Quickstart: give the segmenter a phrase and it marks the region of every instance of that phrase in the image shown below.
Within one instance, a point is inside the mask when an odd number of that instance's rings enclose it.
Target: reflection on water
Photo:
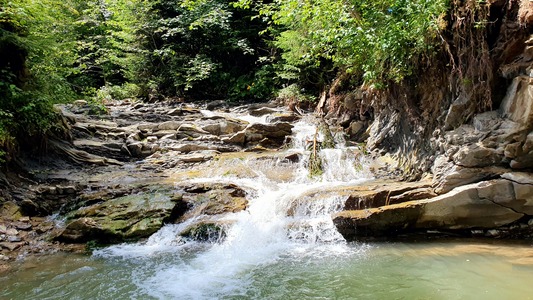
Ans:
[[[219,277],[218,288],[212,289],[202,286],[202,278],[211,274],[196,274],[196,285],[190,286],[191,280],[180,279],[179,266],[190,266],[190,262],[213,245],[205,244],[196,244],[169,252],[163,252],[143,257],[134,256],[126,258],[108,257],[97,258],[70,254],[60,254],[27,260],[19,265],[15,271],[0,276],[0,299],[242,299],[533,299],[533,247],[529,245],[507,245],[460,242],[404,243],[385,243],[309,246],[293,247],[274,260],[251,265],[229,278]],[[172,276],[163,280],[159,275]],[[166,285],[158,285],[157,281]]]

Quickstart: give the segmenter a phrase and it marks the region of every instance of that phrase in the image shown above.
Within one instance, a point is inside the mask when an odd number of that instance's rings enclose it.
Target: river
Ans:
[[[258,161],[239,158],[223,161],[226,168],[246,170],[252,176],[244,176],[216,169],[208,175],[187,179],[192,182],[219,182],[236,184],[245,190],[250,204],[245,211],[223,215],[217,220],[226,225],[224,237],[206,242],[185,239],[178,234],[201,216],[180,224],[168,224],[145,241],[101,248],[88,255],[60,253],[21,261],[16,271],[0,278],[0,298],[5,299],[530,299],[533,295],[533,287],[530,282],[533,277],[533,246],[523,243],[509,244],[462,240],[443,240],[414,242],[347,242],[336,230],[330,215],[343,209],[345,199],[331,191],[370,180],[372,176],[368,169],[368,164],[355,147],[346,147],[339,138],[336,148],[319,151],[324,173],[316,176],[309,176],[309,158],[315,142],[324,138],[309,122],[301,121],[293,128],[293,148],[286,150],[286,155],[297,154],[301,157],[289,171],[285,165],[279,165],[275,157]],[[319,193],[327,188],[330,192]]]

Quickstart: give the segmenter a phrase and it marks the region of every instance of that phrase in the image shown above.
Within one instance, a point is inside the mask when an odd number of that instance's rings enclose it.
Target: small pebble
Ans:
[[[6,234],[9,236],[14,236],[18,235],[18,231],[15,229],[11,228],[6,230]]]
[[[20,242],[23,240],[19,237],[17,236],[8,236],[7,240],[9,241],[7,242],[13,242],[11,243]]]

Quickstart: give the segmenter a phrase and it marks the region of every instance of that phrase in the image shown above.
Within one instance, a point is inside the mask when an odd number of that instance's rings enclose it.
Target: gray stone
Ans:
[[[462,146],[470,144],[477,143],[482,138],[484,134],[476,131],[472,125],[462,125],[457,128],[451,131],[445,133],[445,138],[447,143],[451,145],[457,145]]]
[[[267,117],[267,120],[272,123],[281,122],[294,122],[300,119],[302,117],[293,112],[280,112],[282,113],[277,113],[271,116]]]
[[[144,123],[137,125],[137,129],[143,132],[151,131],[157,128],[158,124],[148,123]]]
[[[158,141],[158,137],[154,136],[150,136],[146,138],[146,141],[149,143],[154,143]]]
[[[196,133],[203,134],[210,134],[210,133],[192,124],[183,124],[178,128],[178,132]]]
[[[271,108],[267,107],[264,107],[260,108],[249,110],[249,114],[253,116],[260,117],[265,115],[274,114],[278,112],[278,110]]]
[[[352,136],[358,134],[364,127],[365,123],[362,121],[355,121],[357,122],[352,122],[350,125],[348,134]]]
[[[235,134],[229,137],[222,138],[222,140],[224,143],[240,145],[244,145],[246,141],[246,135],[244,131],[236,133]]]
[[[361,104],[362,94],[360,98],[359,96],[354,93],[349,93],[344,97],[343,101],[344,107],[348,110],[352,112],[354,112],[359,111]],[[359,94],[361,94],[360,90],[359,89]]]
[[[7,229],[5,233],[6,233],[6,235],[10,236],[14,236],[18,235],[19,232],[16,229],[10,228],[11,229]]]
[[[195,163],[204,162],[213,159],[215,155],[212,153],[196,153],[192,154],[182,155],[179,158],[180,161],[186,163]]]
[[[21,237],[17,236],[8,236],[7,238],[8,242],[13,243],[21,242],[22,241]]]
[[[221,134],[233,134],[239,132],[243,130],[248,126],[248,122],[243,122],[236,120],[225,120],[225,121],[221,123]]]
[[[450,162],[449,162],[437,168],[433,169],[434,178],[433,185],[437,194],[441,194],[446,193],[457,187],[467,184],[478,182],[483,179],[498,176],[508,171],[507,169],[498,167],[472,168],[468,168],[456,165]]]
[[[14,223],[15,228],[18,230],[28,231],[29,230],[32,228],[32,224],[31,223],[17,222],[18,223]]]
[[[128,150],[134,158],[135,157],[142,157],[143,155],[142,151],[143,149],[143,143],[139,142],[135,142],[137,143],[128,144],[127,146]]]
[[[140,133],[138,132],[130,134],[127,138],[128,143],[129,142],[132,141],[130,142],[140,141],[142,139]]]
[[[482,228],[495,228],[512,223],[524,216],[512,210],[495,202],[513,198],[512,190],[507,182],[501,181],[490,181],[459,187],[448,193],[426,201],[422,200],[423,209],[419,218],[416,224],[416,228],[457,229]]]
[[[22,242],[13,242],[15,243],[9,242],[1,242],[0,245],[0,249],[3,248],[4,248],[10,251],[13,251],[23,246],[25,244]]]
[[[487,112],[474,116],[473,121],[473,123],[475,130],[485,132],[491,131],[498,127],[502,122],[503,121],[500,116],[499,116],[497,111],[489,111],[491,112]]]
[[[213,110],[213,109],[221,107],[226,105],[226,101],[222,100],[214,100],[216,101],[212,101],[206,104],[206,109],[209,110]]]
[[[183,114],[182,110],[179,108],[174,108],[176,109],[172,109],[166,113],[169,115],[172,116],[182,116]]]
[[[247,127],[249,123],[244,121],[239,120],[230,118],[214,117],[209,119],[210,123],[202,127],[202,130],[209,133],[213,135],[218,135],[216,136],[223,135],[232,134],[243,130]]]
[[[513,159],[519,157],[522,153],[522,143],[520,142],[516,142],[518,143],[514,143],[506,145],[505,148],[504,153],[505,157]]]
[[[531,129],[533,125],[533,90],[532,79],[528,76],[519,76],[514,79],[505,96],[500,107],[500,115],[522,125],[522,127]]]
[[[445,121],[444,130],[450,130],[458,127],[462,125],[467,117],[472,113],[471,105],[467,98],[461,96],[454,101],[450,107],[446,116]]]
[[[209,132],[211,134],[216,135],[220,135],[222,134],[221,125],[220,123],[215,123],[213,124],[209,124],[202,127],[202,130]]]
[[[510,163],[510,167],[513,169],[526,169],[533,168],[533,150],[531,151],[513,159]]]
[[[194,152],[197,151],[209,150],[209,147],[204,145],[201,145],[189,143],[187,144],[183,144],[168,146],[167,149],[174,151],[178,151],[184,153]]]
[[[249,125],[245,130],[246,137],[246,141],[259,141],[265,138],[272,140],[283,140],[284,138],[292,133],[292,125],[288,123],[279,122],[281,123],[265,124],[257,123]]]
[[[176,138],[176,133],[171,133],[173,134],[168,134],[161,137],[160,140],[164,141],[171,140],[175,140]]]
[[[138,194],[126,196],[107,201],[103,203],[82,208],[72,213],[68,216],[71,220],[56,239],[61,241],[74,242],[82,242],[92,240],[97,240],[105,242],[121,241],[129,239],[136,239],[149,236],[163,226],[164,222],[171,221],[176,212],[176,208],[183,203],[175,200],[171,200],[171,193],[167,194],[163,193],[148,193],[146,194]]]
[[[173,135],[175,137],[177,133],[177,131],[175,130],[160,130],[162,131],[157,131],[152,133],[152,136],[157,137],[155,138],[160,139],[166,136]],[[150,142],[149,140],[148,142]]]
[[[521,184],[526,184],[533,185],[533,175],[532,173],[520,172],[511,172],[503,174],[502,173],[501,178],[502,178]]]
[[[178,130],[182,124],[181,122],[173,121],[168,121],[162,123],[157,126],[157,130],[159,131],[166,130]]]
[[[367,143],[367,148],[372,150],[378,148],[384,142],[387,137],[394,136],[398,132],[401,119],[400,113],[393,111],[389,111],[386,117],[381,117],[375,120],[374,121],[367,130],[369,133],[369,137]]]
[[[473,144],[475,145],[464,146],[454,155],[453,159],[454,163],[460,166],[467,167],[484,167],[493,165],[497,165],[501,163],[503,158],[503,153],[499,153],[499,151],[493,149],[482,147],[484,146],[477,144]]]

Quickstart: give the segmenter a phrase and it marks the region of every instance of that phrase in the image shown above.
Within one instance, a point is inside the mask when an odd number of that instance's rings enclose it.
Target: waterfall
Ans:
[[[256,161],[238,161],[254,171],[254,178],[244,178],[236,176],[214,176],[207,178],[192,179],[191,182],[211,182],[236,184],[247,192],[249,205],[245,211],[223,215],[220,220],[227,221],[226,236],[223,241],[209,244],[187,241],[180,238],[179,233],[195,220],[189,220],[184,224],[167,225],[145,242],[131,245],[112,246],[95,252],[96,257],[120,257],[128,259],[142,259],[147,256],[166,254],[189,258],[173,260],[169,263],[163,263],[154,267],[153,275],[137,284],[149,295],[159,298],[202,299],[217,298],[222,295],[239,295],[247,285],[247,272],[276,261],[285,256],[290,255],[316,253],[321,255],[349,251],[342,236],[338,233],[330,216],[343,208],[345,199],[333,193],[324,193],[326,189],[359,183],[369,177],[362,161],[356,156],[356,149],[341,145],[334,149],[326,149],[319,152],[324,171],[319,177],[310,177],[307,167],[310,154],[307,149],[310,142],[323,139],[317,132],[316,127],[306,118],[294,125],[292,140],[293,147],[287,150],[287,155],[296,154],[300,157],[298,162],[292,163],[293,173],[292,179],[288,181],[270,179],[274,160],[260,166]],[[202,250],[190,254],[192,248]]]

